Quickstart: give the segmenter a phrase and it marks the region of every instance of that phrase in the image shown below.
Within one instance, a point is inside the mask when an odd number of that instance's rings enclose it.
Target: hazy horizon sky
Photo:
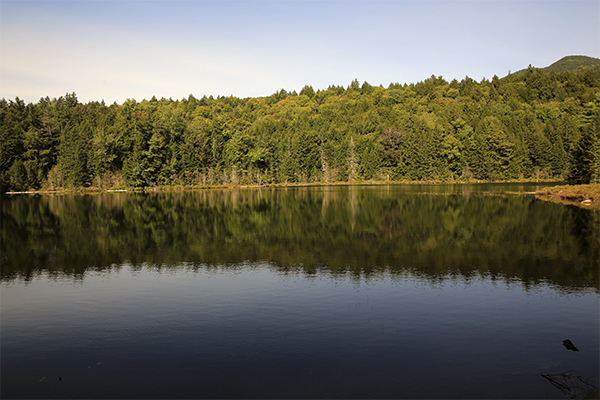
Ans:
[[[416,83],[434,75],[461,81],[466,75],[478,81],[484,78],[501,77],[528,66],[545,67],[567,55],[584,55],[600,58],[600,0],[555,0],[403,1],[351,0],[207,1],[114,1],[58,1],[0,0],[0,97],[12,101],[16,97],[35,104],[42,97],[58,97],[75,91],[80,102],[99,101],[123,103],[127,99],[174,98],[231,95],[242,98],[267,96],[281,89],[299,92],[305,84],[324,91],[330,85],[348,86],[354,79],[386,87],[391,83]]]

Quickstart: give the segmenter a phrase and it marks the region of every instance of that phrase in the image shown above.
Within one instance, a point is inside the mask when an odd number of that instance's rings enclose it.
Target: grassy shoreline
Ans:
[[[233,184],[211,185],[159,186],[141,188],[121,187],[110,188],[90,187],[47,189],[3,193],[3,195],[18,195],[22,194],[33,195],[92,194],[127,192],[131,193],[203,190],[212,190],[256,188],[297,187],[330,186],[369,185],[407,185],[430,184],[474,184],[497,183],[557,183],[553,181],[514,180],[516,181],[456,181],[452,182],[434,181],[370,181],[338,182],[286,183],[254,185],[237,185]],[[523,194],[534,194],[539,200],[558,202],[564,204],[574,205],[586,208],[600,209],[600,184],[589,184],[585,185],[563,185],[546,187],[535,192],[529,192]]]
[[[175,191],[229,189],[254,188],[295,187],[330,186],[371,185],[408,185],[431,184],[468,184],[505,183],[555,183],[560,181],[552,180],[537,181],[535,180],[520,180],[486,181],[473,180],[467,181],[381,181],[370,180],[368,181],[336,182],[317,182],[295,183],[257,184],[232,184],[198,185],[160,186],[151,186],[142,188],[124,187],[113,187],[109,188],[95,187],[80,187],[53,189],[46,188],[46,189],[22,191],[16,191],[4,192],[5,195],[34,194],[90,194],[103,193],[126,192],[158,192]]]
[[[547,201],[551,201],[580,206],[582,207],[600,209],[600,184],[587,184],[585,185],[563,185],[544,188],[535,192],[536,198]]]

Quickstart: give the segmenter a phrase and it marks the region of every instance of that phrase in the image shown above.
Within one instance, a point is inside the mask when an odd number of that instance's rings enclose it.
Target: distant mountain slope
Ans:
[[[547,67],[542,69],[546,72],[550,72],[552,69],[556,72],[561,72],[567,70],[576,70],[584,68],[594,68],[600,72],[600,59],[595,58],[587,56],[580,56],[567,56],[554,63]]]
[[[558,73],[569,70],[577,70],[585,68],[592,68],[600,73],[600,59],[592,57],[580,55],[575,55],[571,56],[566,56],[547,67],[541,68],[543,71],[548,73],[553,70]],[[514,74],[522,74],[526,69],[518,71]]]

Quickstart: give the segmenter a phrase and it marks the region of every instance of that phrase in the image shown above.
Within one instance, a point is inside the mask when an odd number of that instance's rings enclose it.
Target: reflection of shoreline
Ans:
[[[468,185],[491,184],[557,184],[561,182],[552,180],[542,181],[532,179],[530,180],[479,181],[481,180],[458,181],[379,181],[371,180],[367,181],[337,182],[285,183],[254,185],[193,185],[171,186],[158,186],[142,188],[115,188],[85,187],[67,189],[20,191],[15,191],[3,193],[9,195],[27,194],[42,195],[71,194],[95,194],[120,192],[135,193],[191,191],[202,190],[243,189],[278,188],[310,187],[331,186],[379,186],[394,185],[398,186],[403,185]]]
[[[196,263],[187,262],[176,264],[155,264],[149,263],[133,264],[127,261],[122,263],[90,268],[79,271],[45,270],[35,271],[29,275],[3,276],[0,280],[0,285],[22,284],[27,285],[38,280],[47,280],[77,284],[82,284],[87,278],[117,276],[122,273],[134,274],[145,273],[168,274],[190,273],[211,276],[226,273],[242,273],[252,271],[267,271],[275,275],[311,280],[315,278],[334,281],[343,281],[350,280],[356,283],[363,282],[388,281],[400,284],[411,282],[419,286],[434,289],[459,286],[466,288],[479,285],[510,290],[519,289],[531,294],[551,292],[564,297],[594,295],[600,296],[600,291],[593,287],[561,286],[547,280],[523,281],[517,277],[478,271],[464,275],[455,271],[450,271],[443,274],[432,275],[415,268],[395,268],[385,267],[373,269],[367,272],[363,270],[343,269],[330,269],[323,265],[315,266],[300,265],[282,266],[272,262],[263,261],[220,264]]]
[[[377,274],[388,269],[395,273],[411,270],[435,280],[450,274],[467,277],[482,274],[521,281],[528,285],[545,281],[568,289],[593,287],[598,291],[597,257],[598,249],[597,212],[570,207],[559,207],[537,201],[532,196],[504,195],[515,186],[474,185],[390,186],[356,186],[329,188],[280,188],[273,190],[228,190],[143,193],[109,193],[93,195],[23,196],[8,197],[2,203],[2,280],[17,276],[30,277],[45,270],[74,275],[128,260],[133,264],[176,265],[182,263],[224,265],[265,260],[290,270],[301,268],[309,273],[318,269],[359,276]],[[516,189],[530,190],[533,184]]]
[[[275,267],[280,274],[302,274],[308,276],[324,274],[333,279],[351,277],[357,281],[387,278],[394,280],[419,280],[432,286],[436,286],[448,281],[462,284],[466,286],[483,281],[495,285],[503,285],[507,287],[521,287],[527,292],[535,293],[544,289],[549,289],[562,295],[584,295],[590,293],[600,295],[600,290],[592,285],[560,284],[546,278],[521,277],[499,273],[491,273],[487,271],[474,270],[463,273],[458,270],[449,270],[444,273],[437,273],[416,269],[402,269],[385,267],[381,268],[377,267],[367,270],[349,267],[331,268],[323,264],[313,265],[302,265],[280,266]],[[133,265],[113,263],[109,265],[77,268],[55,269],[45,268],[3,272],[0,278],[0,284],[27,283],[42,278],[78,282],[83,281],[86,275],[90,273],[110,273],[124,265]],[[230,268],[234,271],[253,262],[247,262],[221,264],[197,263],[185,263],[187,269],[199,269],[207,267],[217,269]],[[181,268],[181,264],[151,263],[133,264],[136,270],[147,268],[159,272],[176,272]]]
[[[550,196],[536,195],[536,198],[540,199],[540,200],[563,204],[566,205],[570,205],[580,207],[586,209],[593,209],[600,210],[600,201],[593,201],[590,203],[585,202],[585,203],[581,200],[573,200],[562,198],[555,196]]]

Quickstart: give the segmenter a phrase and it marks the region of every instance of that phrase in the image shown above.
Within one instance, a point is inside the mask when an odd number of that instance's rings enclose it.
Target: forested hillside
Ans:
[[[282,90],[266,98],[207,97],[178,100],[128,100],[122,105],[93,102],[81,104],[74,93],[56,99],[45,98],[34,104],[26,104],[18,99],[0,102],[0,142],[1,182],[3,191],[80,187],[140,187],[170,185],[262,184],[299,182],[516,180],[521,179],[566,179],[573,182],[597,182],[599,173],[600,91],[600,74],[593,69],[547,73],[531,67],[523,73],[477,82],[470,78],[450,82],[435,76],[413,85],[390,84],[387,88],[352,81],[348,87],[334,86],[316,92],[308,85],[298,93]]]
[[[579,55],[573,55],[564,57],[550,65],[546,67],[540,69],[544,72],[549,73],[553,71],[557,73],[567,71],[575,71],[588,68],[593,69],[600,73],[600,59],[592,57]],[[523,74],[528,70],[526,69],[518,71],[514,74]]]

